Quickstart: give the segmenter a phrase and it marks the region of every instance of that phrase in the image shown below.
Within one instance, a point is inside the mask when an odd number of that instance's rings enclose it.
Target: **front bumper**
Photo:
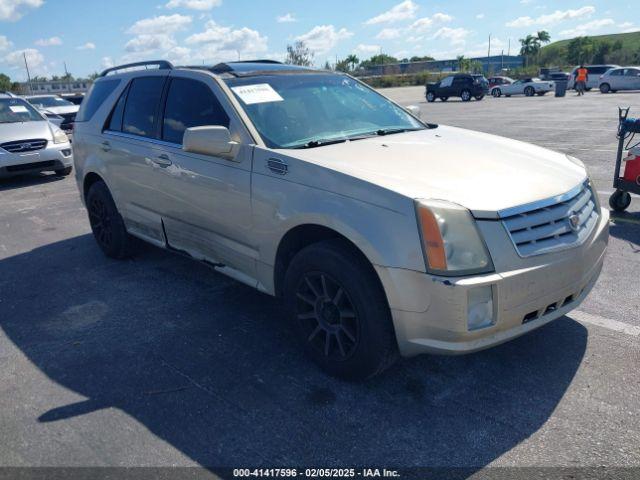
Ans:
[[[0,178],[4,178],[23,174],[59,170],[73,165],[73,156],[71,144],[68,142],[60,144],[55,144],[50,141],[45,148],[40,150],[18,154],[19,153],[10,153],[0,149]]]
[[[415,271],[376,266],[389,300],[399,349],[403,356],[411,356],[423,353],[454,354],[470,353],[500,344],[526,333],[566,314],[581,303],[594,285],[602,268],[608,237],[609,212],[603,209],[598,223],[591,235],[583,244],[567,250],[525,259],[519,258],[500,222],[478,222],[491,252],[503,252],[500,257],[493,255],[497,273],[470,277],[456,278],[438,277]],[[469,331],[467,325],[467,301],[470,288],[491,286],[493,294],[494,324],[482,329]]]

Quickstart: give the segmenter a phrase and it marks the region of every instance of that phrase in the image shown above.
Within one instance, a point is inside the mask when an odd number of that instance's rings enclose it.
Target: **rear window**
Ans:
[[[134,79],[130,85],[123,116],[122,131],[126,133],[147,137],[156,137],[155,126],[160,101],[165,80],[165,77],[144,77]]]
[[[600,67],[587,67],[588,72],[592,74],[602,74],[604,73],[612,67],[610,67],[604,66],[606,67],[598,66]]]
[[[82,122],[89,121],[111,93],[115,90],[120,83],[121,80],[117,79],[109,79],[111,80],[98,81],[93,84],[85,100],[82,104],[74,122]]]

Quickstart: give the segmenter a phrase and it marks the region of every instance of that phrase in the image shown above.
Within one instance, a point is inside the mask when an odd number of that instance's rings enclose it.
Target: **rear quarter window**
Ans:
[[[89,121],[111,93],[117,88],[121,81],[120,79],[109,79],[111,80],[98,81],[93,84],[85,99],[82,103],[79,111],[74,122],[84,122]]]

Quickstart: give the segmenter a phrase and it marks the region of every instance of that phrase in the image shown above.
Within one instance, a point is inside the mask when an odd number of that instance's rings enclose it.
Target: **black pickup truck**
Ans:
[[[482,74],[455,74],[446,77],[439,82],[435,83],[428,83],[426,86],[426,98],[428,102],[433,102],[438,98],[445,102],[451,96],[459,97],[464,101],[469,101],[473,98],[481,101],[488,92],[488,81]]]

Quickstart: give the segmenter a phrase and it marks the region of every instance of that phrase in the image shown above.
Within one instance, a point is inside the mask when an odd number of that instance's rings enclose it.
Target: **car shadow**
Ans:
[[[628,213],[629,212],[619,213],[611,213],[612,222],[610,226],[610,234],[611,236],[627,242],[632,245],[634,253],[640,253],[640,212]]]
[[[120,409],[177,450],[226,479],[228,467],[267,466],[326,466],[463,467],[469,470],[450,471],[450,478],[463,478],[508,452],[543,426],[565,394],[585,354],[587,330],[566,317],[515,341],[480,353],[459,357],[425,356],[404,360],[381,376],[360,384],[347,383],[326,376],[302,356],[290,333],[280,302],[220,275],[192,261],[150,247],[132,260],[118,262],[104,258],[89,235],[83,235],[0,260],[0,329],[48,379],[87,398],[72,404],[57,404],[53,395],[44,408],[35,411],[39,439],[53,434],[48,426],[64,422],[108,408]],[[144,460],[145,445],[131,445]],[[118,432],[110,432],[108,438],[118,441]],[[105,432],[96,430],[90,434],[101,437]]]
[[[60,176],[53,173],[46,173],[27,174],[6,178],[0,178],[0,192],[23,188],[40,184],[46,184],[64,180],[65,176]]]

